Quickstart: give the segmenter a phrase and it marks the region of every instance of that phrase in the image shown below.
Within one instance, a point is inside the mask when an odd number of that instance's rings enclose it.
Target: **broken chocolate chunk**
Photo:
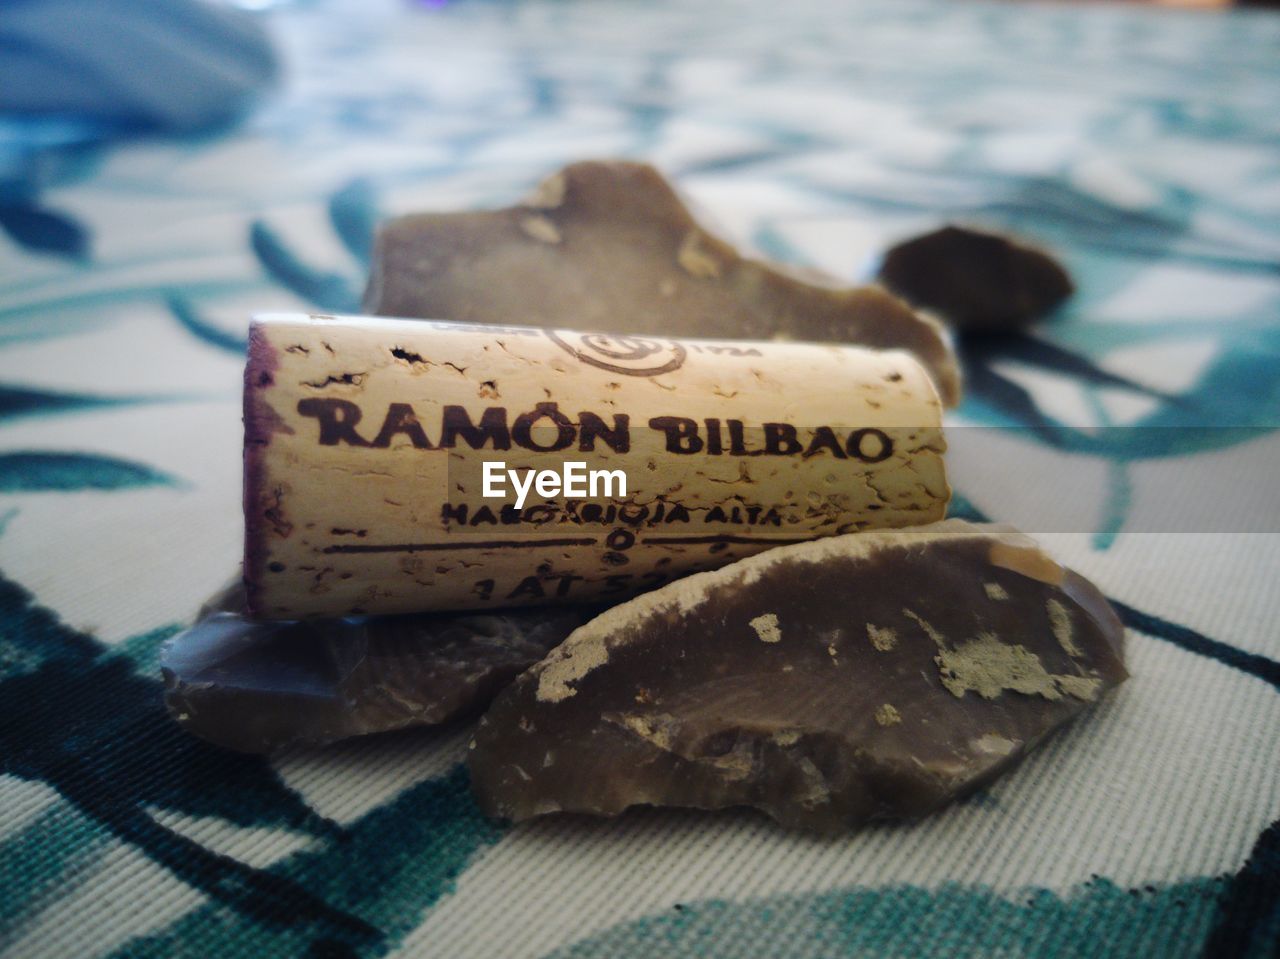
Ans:
[[[943,401],[954,406],[961,392],[957,361],[940,326],[879,287],[852,288],[802,279],[791,271],[740,256],[732,246],[702,228],[659,172],[645,164],[618,161],[575,163],[548,178],[523,204],[495,211],[410,215],[381,227],[365,303],[367,313],[485,323],[559,327],[620,333],[743,339],[782,338],[909,350],[930,370]]]
[[[254,623],[235,611],[243,603],[243,591],[232,590],[208,603],[198,623],[166,644],[161,659],[168,712],[191,733],[228,749],[267,754],[293,744],[322,745],[350,737],[420,725],[436,724],[483,709],[506,683],[543,656],[592,615],[593,609],[537,609],[491,614],[438,614],[270,623]]]
[[[1015,530],[951,520],[925,527],[852,534],[768,551],[713,572],[695,575],[614,608],[583,627],[501,694],[479,724],[470,758],[473,787],[487,813],[516,820],[559,810],[611,815],[638,804],[719,808],[743,805],[759,808],[786,826],[831,832],[876,818],[919,817],[999,776],[1056,727],[1076,716],[1124,678],[1122,625],[1099,592],[1085,579],[1064,569]]]
[[[1045,252],[1001,235],[951,225],[892,247],[885,256],[879,276],[883,283],[913,305],[934,311],[959,330],[977,332],[1018,330],[1053,309],[1073,293],[1073,284],[1065,268]]]

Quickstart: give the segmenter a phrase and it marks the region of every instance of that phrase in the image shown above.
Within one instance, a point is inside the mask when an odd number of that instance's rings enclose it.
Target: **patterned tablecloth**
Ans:
[[[1280,387],[1280,19],[1263,15],[922,2],[704,2],[352,3],[284,5],[265,16],[285,55],[285,81],[241,126],[196,140],[101,143],[74,128],[40,141],[3,128],[0,278],[0,947],[5,956],[467,956],[1270,955],[1280,941],[1280,514],[1276,475]],[[1018,229],[1057,248],[1078,279],[1079,294],[1031,339],[965,344],[968,397],[951,419],[957,511],[1017,521],[1104,589],[1128,622],[1132,681],[980,796],[913,826],[875,826],[836,841],[786,833],[756,814],[639,810],[609,822],[557,817],[515,828],[484,819],[470,798],[462,765],[467,725],[261,759],[227,754],[182,735],[160,706],[157,649],[236,568],[241,544],[239,380],[247,315],[257,310],[357,310],[375,220],[395,212],[504,205],[566,160],[618,154],[655,161],[735,240],[773,257],[860,279],[888,243],[952,218]],[[967,426],[1000,451],[966,458]],[[1171,509],[1162,491],[1177,489],[1200,510]]]

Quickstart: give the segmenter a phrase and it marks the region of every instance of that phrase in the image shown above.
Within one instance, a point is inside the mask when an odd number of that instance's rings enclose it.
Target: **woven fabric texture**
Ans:
[[[190,140],[113,140],[103,127],[0,122],[0,956],[34,957],[479,957],[1270,956],[1280,947],[1280,522],[1275,468],[1280,457],[1280,19],[1261,14],[972,3],[721,0],[417,4],[337,1],[281,5],[261,17],[281,48],[285,80],[242,124]],[[399,212],[504,206],[565,161],[608,155],[656,162],[730,239],[770,257],[861,281],[892,242],[954,219],[1014,230],[1054,247],[1077,278],[1078,294],[1028,339],[965,343],[966,401],[949,416],[956,513],[1016,522],[1111,596],[1127,625],[1132,680],[988,790],[918,825],[877,825],[834,840],[792,834],[751,813],[636,810],[610,822],[555,817],[514,828],[482,817],[467,790],[465,724],[265,758],[238,757],[184,736],[162,708],[157,650],[236,569],[241,546],[239,393],[247,315],[256,311],[358,311],[376,221]]]

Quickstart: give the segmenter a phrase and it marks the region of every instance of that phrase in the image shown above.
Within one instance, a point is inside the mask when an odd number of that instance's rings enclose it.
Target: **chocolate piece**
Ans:
[[[237,606],[235,589],[208,604],[214,608],[164,647],[161,659],[168,711],[188,732],[228,749],[266,754],[296,743],[320,745],[350,737],[420,725],[436,724],[483,709],[502,687],[591,617],[593,609],[536,610],[498,614],[445,614],[311,621],[304,623],[255,623],[218,607]]]
[[[637,804],[701,807],[755,806],[789,827],[836,831],[873,818],[923,816],[998,776],[1056,727],[1077,715],[1124,678],[1122,626],[1100,593],[1010,528],[951,521],[928,527],[854,534],[778,549],[678,582],[614,608],[583,627],[503,692],[481,720],[469,759],[474,790],[486,812],[517,820],[559,810],[611,815]]]
[[[760,261],[745,258],[698,223],[655,168],[634,162],[574,163],[544,181],[525,203],[496,211],[410,215],[381,227],[365,303],[367,313],[500,324],[516,323],[637,334],[745,339],[779,338],[910,350],[927,366],[948,406],[959,402],[960,384],[957,362],[942,329],[879,287],[851,288],[816,282]]]
[[[712,568],[779,544],[864,529],[926,523],[944,517],[947,499],[940,403],[925,368],[910,354],[825,344],[680,340],[362,317],[274,316],[254,319],[245,382],[245,575],[250,613],[266,620],[617,600],[697,569]]]
[[[878,276],[884,284],[913,305],[935,311],[958,329],[965,331],[1004,331],[1018,329],[1050,311],[1074,292],[1074,286],[1065,268],[1047,253],[1004,236],[955,226],[949,226],[904,242],[888,250]]]

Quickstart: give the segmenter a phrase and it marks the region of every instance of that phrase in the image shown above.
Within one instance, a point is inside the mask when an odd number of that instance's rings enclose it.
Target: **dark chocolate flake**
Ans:
[[[845,287],[816,273],[804,273],[745,257],[699,224],[666,180],[650,165],[623,161],[574,163],[544,181],[532,197],[513,207],[491,211],[409,215],[381,226],[364,306],[367,312],[390,316],[450,319],[463,322],[541,326],[635,334],[742,339],[786,338],[911,351],[927,367],[945,404],[955,405],[961,392],[958,365],[943,328],[879,286]]]
[[[243,593],[235,589],[207,604],[195,626],[168,642],[160,658],[166,687],[165,702],[172,716],[192,734],[235,751],[270,753],[294,744],[321,745],[360,735],[438,723],[482,710],[505,684],[544,655],[591,615],[592,609],[527,609],[494,614],[450,613],[272,623],[255,623],[239,614]]]
[[[1065,268],[1045,252],[998,234],[954,226],[949,226],[904,242],[888,250],[880,271],[881,282],[913,305],[934,311],[962,331],[992,332],[1019,329],[1052,310],[1073,293],[1073,284]]]
[[[488,813],[517,820],[559,810],[611,815],[637,804],[701,807],[755,806],[788,826],[834,832],[869,819],[926,815],[998,776],[1055,728],[1077,715],[1124,678],[1121,624],[1097,590],[1011,529],[949,521],[927,527],[854,534],[773,550],[714,572],[693,576],[608,611],[584,627],[504,691],[480,722],[470,760],[474,790]]]

